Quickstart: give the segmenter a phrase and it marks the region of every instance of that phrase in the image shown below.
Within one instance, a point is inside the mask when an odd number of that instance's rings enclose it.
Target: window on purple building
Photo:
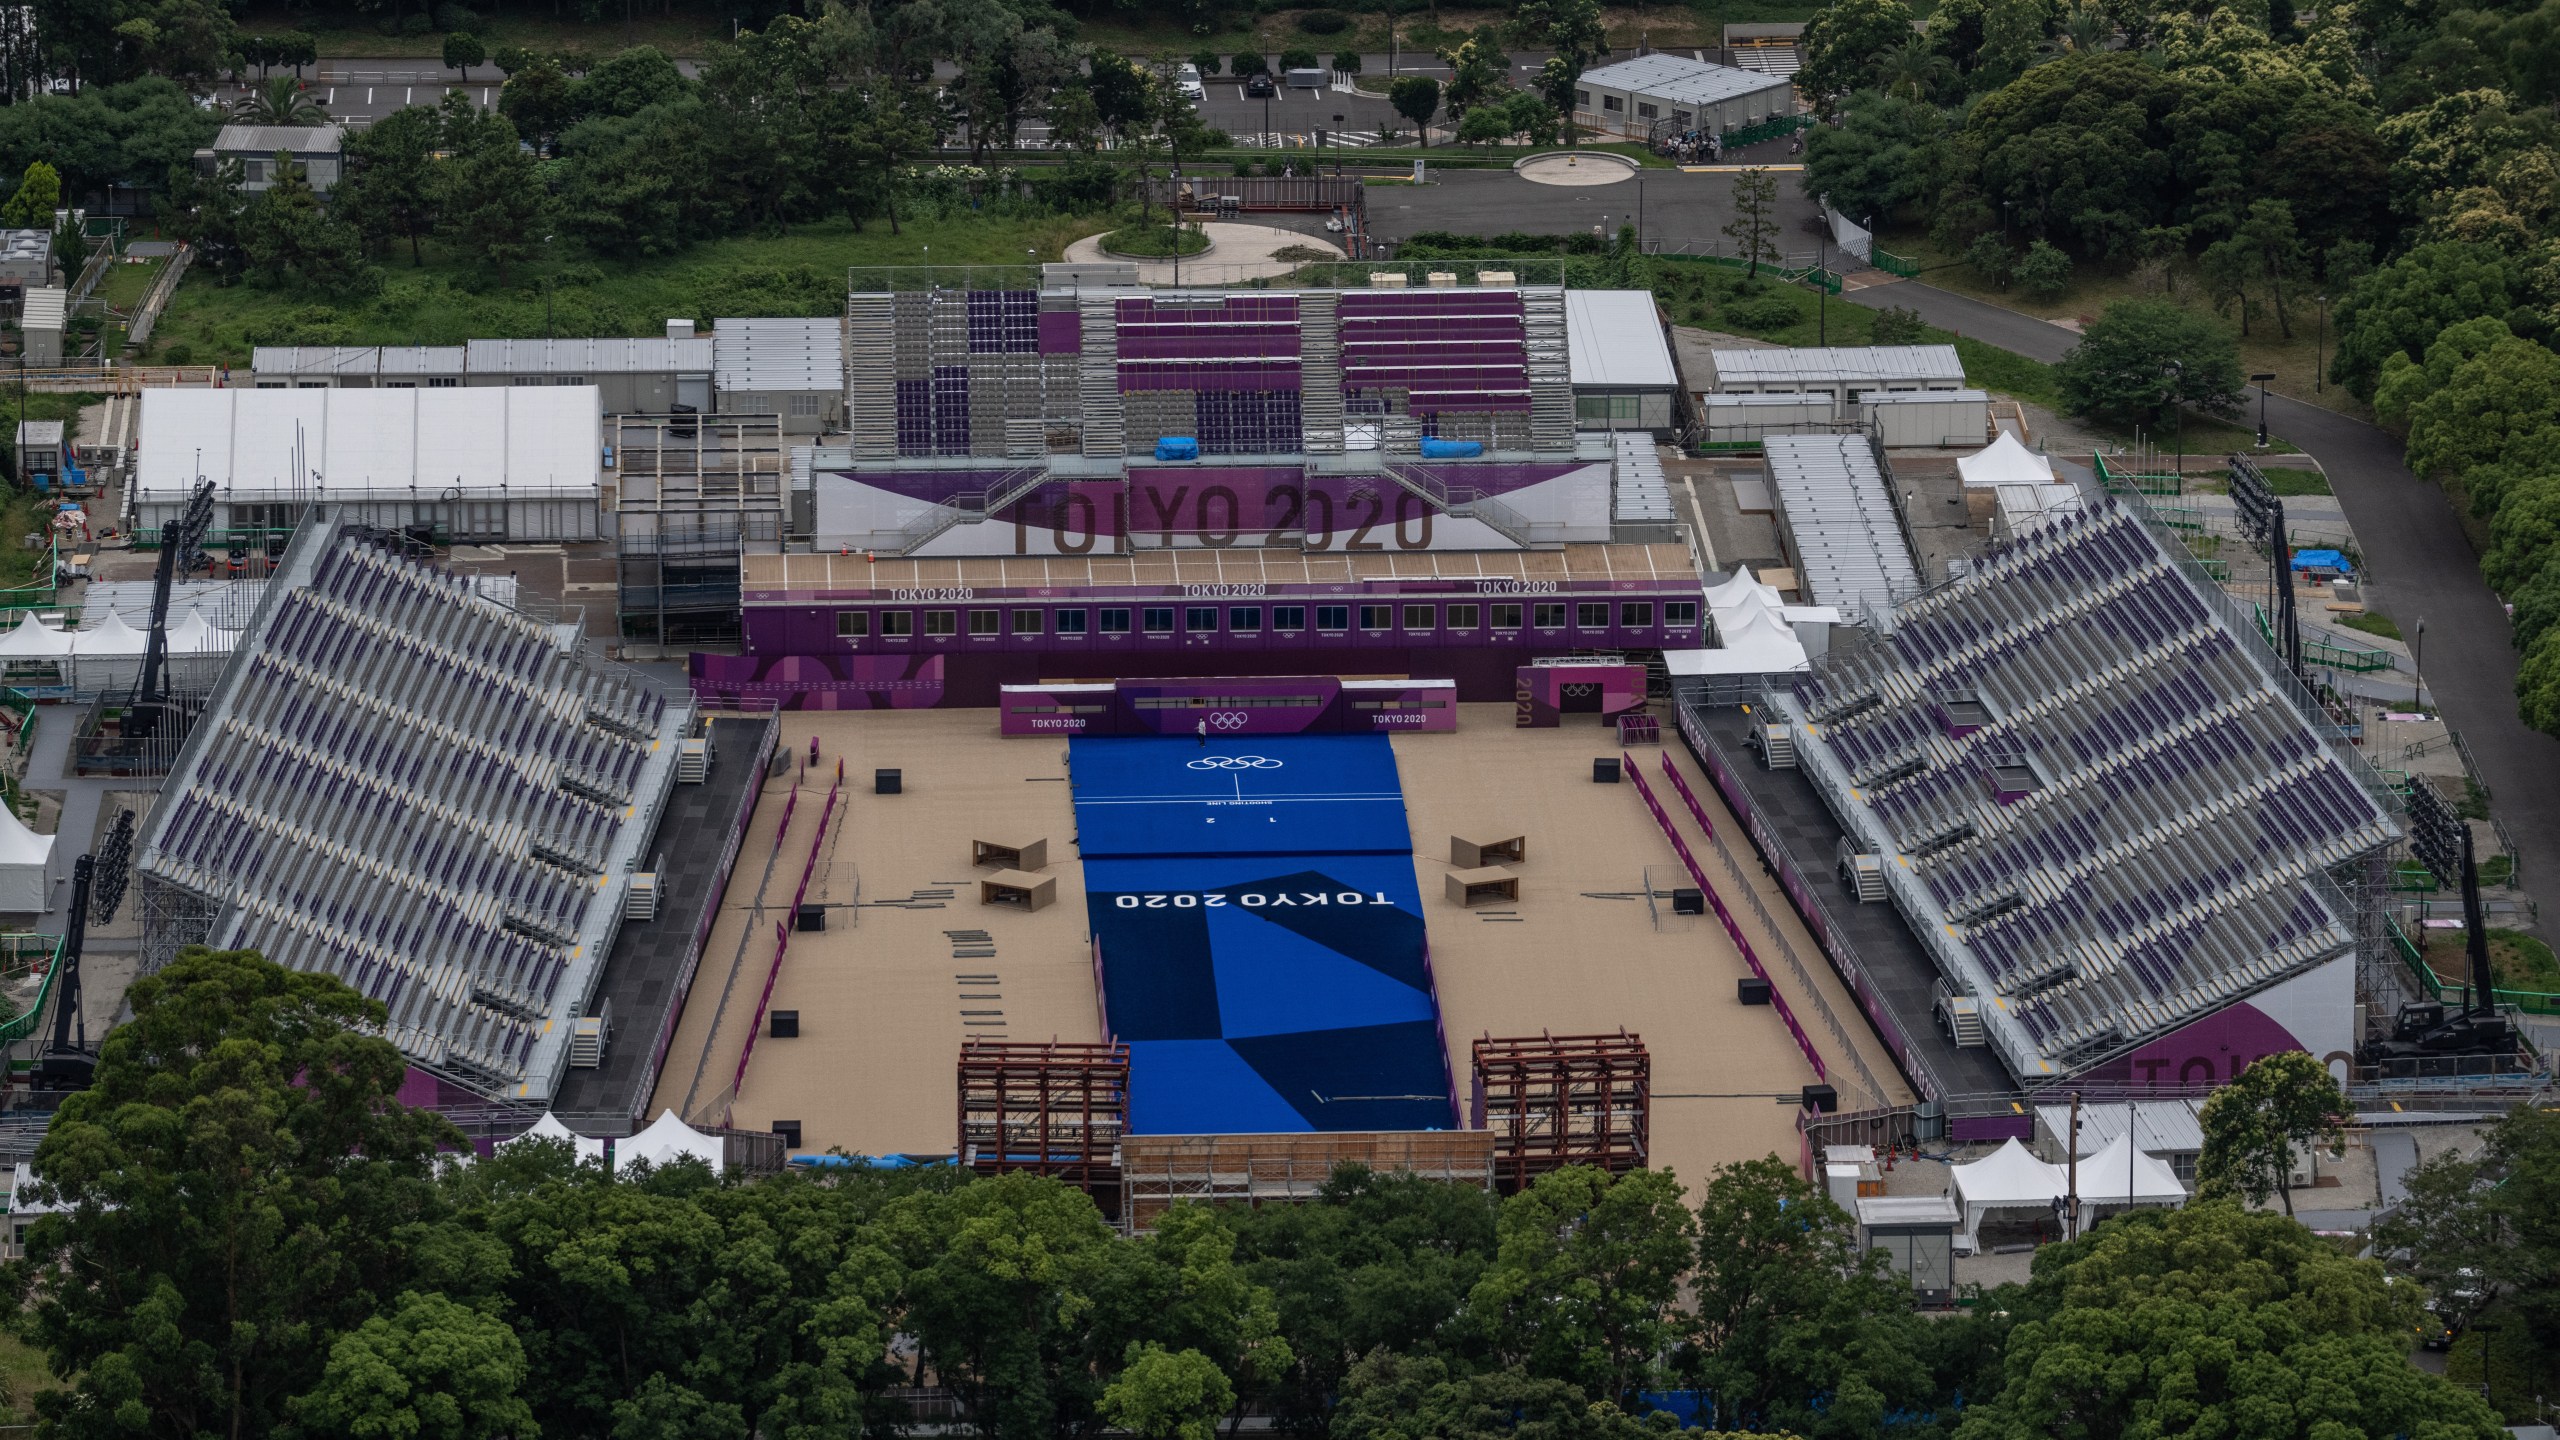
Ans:
[[[1577,627],[1583,629],[1606,629],[1609,625],[1609,605],[1605,602],[1580,602],[1575,605]]]
[[[1620,623],[1623,628],[1638,629],[1652,627],[1654,608],[1653,602],[1623,602],[1620,607]]]
[[[1130,627],[1130,610],[1123,608],[1104,608],[1098,612],[1098,631],[1105,634],[1126,634]]]
[[[836,617],[838,638],[856,639],[868,637],[870,631],[870,616],[868,612],[856,611],[839,611]]]
[[[904,638],[913,635],[913,612],[897,611],[880,612],[879,634],[885,638]]]
[[[995,637],[1001,633],[1002,615],[998,610],[976,610],[969,613],[968,632],[971,636]]]
[[[1340,605],[1324,605],[1316,607],[1316,627],[1320,632],[1339,633],[1347,629],[1349,621],[1349,607]]]
[[[1393,606],[1381,604],[1365,604],[1360,607],[1360,626],[1365,631],[1381,631],[1391,628],[1393,623]]]
[[[1451,630],[1472,630],[1478,627],[1481,608],[1475,604],[1451,604],[1447,611],[1447,624]]]
[[[1523,625],[1523,606],[1517,603],[1497,603],[1490,606],[1490,622],[1492,628],[1516,630]]]
[[[1693,628],[1698,623],[1698,602],[1674,601],[1663,603],[1664,625],[1673,628]]]
[[[1306,612],[1303,606],[1275,606],[1273,610],[1273,625],[1276,630],[1291,632],[1301,631],[1305,628]]]
[[[1087,631],[1087,613],[1081,609],[1060,609],[1056,616],[1056,632],[1062,636],[1081,636]],[[1121,612],[1123,617],[1123,628],[1125,628],[1125,612]]]
[[[1018,609],[1012,612],[1011,632],[1016,635],[1039,635],[1043,626],[1043,612],[1038,609]]]
[[[1560,602],[1541,602],[1534,606],[1533,621],[1536,628],[1547,629],[1561,629],[1566,623],[1566,605]]]
[[[1218,629],[1218,610],[1214,607],[1188,607],[1185,611],[1184,629],[1193,633],[1216,633]]]
[[[1262,610],[1258,607],[1234,607],[1228,611],[1228,624],[1230,632],[1239,634],[1258,633],[1262,628]]]
[[[1172,607],[1145,607],[1142,613],[1142,621],[1144,632],[1149,635],[1168,635],[1173,631],[1174,611]]]
[[[1434,628],[1436,619],[1435,606],[1427,604],[1409,604],[1402,607],[1402,625],[1406,630],[1429,630]]]
[[[956,634],[957,612],[946,610],[931,610],[924,613],[924,633],[930,637],[946,637]]]

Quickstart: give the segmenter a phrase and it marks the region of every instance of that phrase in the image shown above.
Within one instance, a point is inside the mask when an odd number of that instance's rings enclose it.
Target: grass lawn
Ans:
[[[138,304],[167,263],[164,259],[153,258],[137,262],[119,261],[110,265],[96,292],[106,304],[119,310],[130,311]]]
[[[1068,242],[1111,227],[1111,217],[1013,219],[962,215],[958,218],[910,221],[898,235],[876,220],[857,230],[844,220],[808,225],[781,236],[733,238],[704,244],[672,258],[606,263],[566,261],[552,268],[547,313],[543,266],[524,266],[503,285],[483,285],[476,268],[430,244],[424,268],[411,268],[404,247],[383,264],[383,289],[371,298],[349,299],[214,284],[201,270],[189,272],[155,335],[154,360],[245,365],[253,346],[265,344],[456,344],[472,338],[604,337],[661,335],[667,319],[841,313],[849,265],[1022,264],[1031,256],[1055,262]]]
[[[2111,301],[2145,295],[2132,274],[2089,263],[2076,264],[2072,282],[2060,298],[2049,302],[2033,300],[2015,286],[2005,292],[1953,254],[1934,248],[1924,234],[1906,232],[1878,237],[1885,250],[1919,261],[1924,270],[1920,281],[2044,319],[2095,320]],[[2336,329],[2329,325],[2323,345],[2316,286],[2287,301],[2294,337],[2283,339],[2272,313],[2256,316],[2238,348],[2243,374],[2271,372],[2278,376],[2269,388],[2284,396],[2352,414],[2367,415],[2367,409],[2336,385],[2314,391],[2315,360],[2334,357]],[[2172,273],[2173,292],[2169,297],[2202,314],[2213,314],[2190,262],[2182,262]],[[2254,438],[2254,412],[2247,432]],[[2228,326],[2232,317],[2215,316]]]
[[[2560,961],[2547,943],[2521,932],[2493,927],[2488,933],[2492,972],[2498,988],[2545,994],[2560,994]],[[2460,932],[2430,931],[2424,952],[2431,970],[2449,986],[2460,984],[2468,964],[2464,938]]]
[[[2335,622],[2345,628],[2397,641],[2403,639],[2402,633],[2390,616],[2370,610],[2361,613],[2339,615]]]
[[[0,1405],[0,1414],[11,1415],[13,1424],[24,1425],[31,1422],[34,1416],[32,1398],[38,1392],[64,1388],[62,1383],[51,1374],[43,1354],[12,1334],[0,1330],[0,1388],[5,1388],[6,1402]]]

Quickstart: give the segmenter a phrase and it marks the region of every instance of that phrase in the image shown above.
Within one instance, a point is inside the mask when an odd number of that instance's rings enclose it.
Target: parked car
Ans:
[[[1185,61],[1179,68],[1176,79],[1176,87],[1183,96],[1196,104],[1206,100],[1205,86],[1197,65]]]
[[[1247,79],[1245,86],[1245,94],[1253,99],[1274,96],[1276,88],[1273,80],[1268,72],[1257,72]]]

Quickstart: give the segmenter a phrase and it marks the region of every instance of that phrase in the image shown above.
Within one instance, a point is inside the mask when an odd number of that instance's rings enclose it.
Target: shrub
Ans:
[[[1877,313],[1872,323],[1871,336],[1872,343],[1880,346],[1922,343],[1929,328],[1916,310],[1899,307],[1885,307]]]
[[[167,365],[184,366],[193,363],[194,353],[191,346],[182,342],[168,346],[163,354],[163,360]]]
[[[1357,51],[1347,50],[1338,52],[1332,58],[1332,68],[1339,73],[1355,75],[1360,74],[1362,67],[1362,59]]]
[[[2112,302],[2055,370],[2068,411],[2112,422],[2149,423],[2179,404],[2213,413],[2229,413],[2239,401],[2243,387],[2235,337],[2218,322],[2168,300],[2141,299]]]
[[[2015,278],[2032,298],[2048,302],[2058,299],[2069,287],[2073,266],[2069,255],[2047,241],[2039,239],[2032,243],[2015,267]]]
[[[1302,47],[1295,47],[1282,52],[1279,58],[1279,69],[1284,72],[1291,70],[1320,68],[1320,59],[1313,50]]]
[[[1350,19],[1340,11],[1329,9],[1318,9],[1302,13],[1297,20],[1298,28],[1307,33],[1317,35],[1332,35],[1341,33],[1350,27]]]
[[[1240,78],[1266,72],[1269,68],[1264,56],[1257,52],[1238,52],[1230,58],[1229,67],[1232,74]]]
[[[1965,262],[1999,288],[2006,289],[2015,271],[2016,257],[2004,239],[1996,234],[1986,232],[1971,243],[1964,253]]]
[[[1720,318],[1731,325],[1746,330],[1771,331],[1783,329],[1797,322],[1802,313],[1793,296],[1780,290],[1754,296],[1729,299],[1722,303],[1717,312]]]
[[[1215,76],[1221,71],[1221,57],[1212,50],[1203,49],[1194,53],[1190,58],[1192,63],[1204,79]]]

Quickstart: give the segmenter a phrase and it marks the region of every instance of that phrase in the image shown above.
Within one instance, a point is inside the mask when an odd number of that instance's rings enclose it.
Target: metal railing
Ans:
[[[982,491],[955,493],[929,507],[901,528],[896,552],[907,555],[950,529],[962,524],[978,524],[1029,495],[1050,477],[1046,462],[1019,467],[1002,475]]]

